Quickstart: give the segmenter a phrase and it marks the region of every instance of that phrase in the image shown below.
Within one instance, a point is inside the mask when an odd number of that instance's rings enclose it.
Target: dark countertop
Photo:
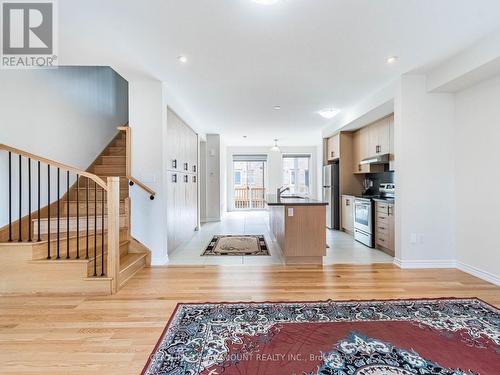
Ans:
[[[374,201],[382,202],[390,204],[394,204],[395,201],[394,198],[373,198]]]
[[[394,204],[395,200],[393,197],[381,197],[378,195],[369,195],[351,194],[342,194],[342,196],[351,196],[355,198],[370,199],[374,201],[384,202],[390,204]]]
[[[292,205],[296,206],[301,205],[307,206],[320,205],[328,205],[328,202],[315,200],[307,197],[301,198],[286,198],[286,195],[282,197],[278,200],[276,195],[266,195],[266,203],[270,206],[279,206]]]

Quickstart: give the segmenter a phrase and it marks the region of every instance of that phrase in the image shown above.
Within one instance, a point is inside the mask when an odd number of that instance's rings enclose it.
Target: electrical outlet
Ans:
[[[410,238],[410,243],[413,244],[417,244],[418,242],[418,238],[417,233],[411,233]]]
[[[294,215],[294,209],[292,208],[288,208],[288,215],[289,217],[293,217]]]

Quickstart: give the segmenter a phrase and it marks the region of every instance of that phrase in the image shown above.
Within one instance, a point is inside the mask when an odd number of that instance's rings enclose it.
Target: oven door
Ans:
[[[371,201],[361,200],[356,200],[355,198],[354,205],[355,205],[354,210],[354,225],[356,229],[360,230],[369,234],[372,234],[372,206]]]

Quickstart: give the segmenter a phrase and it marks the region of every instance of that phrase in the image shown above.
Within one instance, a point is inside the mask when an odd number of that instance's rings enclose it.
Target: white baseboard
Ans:
[[[452,260],[429,260],[407,261],[403,261],[398,258],[394,258],[393,263],[397,266],[404,269],[443,268],[455,268],[467,273],[498,286],[500,286],[500,277],[491,273],[463,263],[458,261]]]
[[[207,218],[203,219],[206,220],[203,222],[219,222],[222,220],[219,218]]]
[[[456,268],[456,262],[453,260],[402,260],[394,257],[394,264],[401,268],[408,269],[431,268]]]
[[[151,265],[154,266],[161,266],[165,265],[169,263],[169,260],[168,255],[164,255],[166,256],[158,258],[153,257],[151,260]]]
[[[496,285],[496,286],[500,286],[500,277],[495,275],[491,273],[463,263],[458,261],[456,267],[457,268],[462,271],[468,273],[481,279],[487,281]]]

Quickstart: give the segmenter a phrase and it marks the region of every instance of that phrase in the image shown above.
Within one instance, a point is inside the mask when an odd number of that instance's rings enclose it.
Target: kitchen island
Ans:
[[[267,195],[266,202],[269,208],[270,224],[271,231],[279,245],[279,246],[286,264],[322,264],[323,258],[326,254],[326,207],[329,203],[304,197],[289,197],[283,196],[279,198],[275,195]]]

